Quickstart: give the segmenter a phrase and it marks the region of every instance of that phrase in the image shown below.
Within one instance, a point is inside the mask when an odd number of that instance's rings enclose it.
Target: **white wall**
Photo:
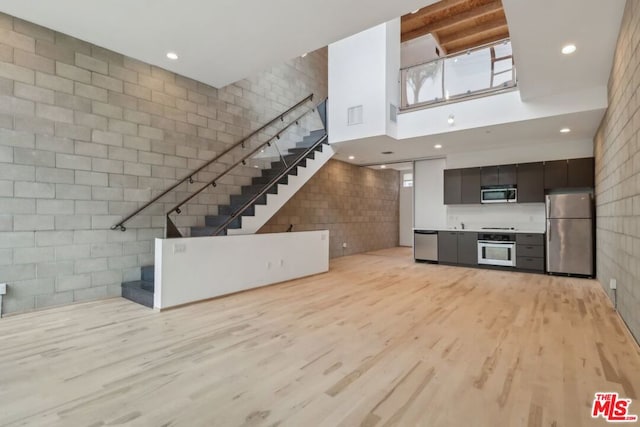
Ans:
[[[470,129],[574,113],[580,111],[604,110],[607,106],[607,87],[597,87],[570,93],[552,96],[525,103],[520,98],[519,90],[483,97],[461,102],[403,113],[399,117],[397,138],[401,139],[446,133],[452,130],[451,126],[447,123],[447,119],[452,113],[455,117],[455,130]]]
[[[495,204],[473,205],[453,205],[447,206],[447,228],[460,228],[460,224],[464,223],[466,229],[479,229],[483,227],[513,227],[519,230],[544,233],[545,229],[545,203],[528,203],[526,204]]]
[[[328,66],[329,88],[328,119],[331,128],[330,137],[330,143],[386,134],[387,103],[386,56],[387,37],[386,24],[382,24],[337,42],[329,45],[329,59]],[[349,107],[363,105],[363,124],[347,126],[347,112]]]
[[[397,134],[397,121],[391,121],[390,109],[394,106],[399,109],[399,96],[400,90],[399,73],[401,61],[401,45],[400,41],[401,29],[401,24],[400,17],[385,24],[387,40],[386,43],[386,102],[386,134],[395,137]]]
[[[328,271],[329,261],[329,232],[325,230],[318,231],[174,239],[155,239],[155,283],[154,308],[163,309],[297,278]]]
[[[403,187],[403,177],[405,173],[412,173],[412,170],[404,170],[399,172],[400,176],[399,205],[399,245],[402,246],[413,247],[413,226],[414,222],[413,217],[414,212],[413,203],[413,187]]]
[[[443,193],[444,183],[443,176],[443,172],[446,167],[446,162],[444,158],[441,159],[416,161],[414,164],[414,224],[415,228],[430,229],[447,229],[447,212],[446,207],[443,202],[444,198]]]
[[[401,66],[404,68],[423,63],[436,59],[439,57],[436,53],[436,47],[440,50],[441,55],[444,53],[431,34],[430,34],[401,43]]]

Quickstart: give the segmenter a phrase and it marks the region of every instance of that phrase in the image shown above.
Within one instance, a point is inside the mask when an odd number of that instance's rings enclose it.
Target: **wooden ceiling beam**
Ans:
[[[408,14],[401,17],[402,24],[409,23],[416,21],[422,22],[422,18],[426,18],[435,13],[441,12],[455,6],[469,2],[466,0],[443,0],[438,2],[421,9],[417,12]]]
[[[456,31],[449,34],[440,34],[440,40],[442,45],[446,45],[467,39],[481,37],[482,34],[488,32],[495,32],[499,30],[506,29],[508,32],[508,26],[505,16],[501,17],[476,26],[471,26],[462,31]]]
[[[506,29],[490,35],[486,33],[483,37],[477,39],[457,42],[447,45],[447,54],[453,54],[463,52],[471,48],[484,45],[504,39],[509,37],[509,33]]]
[[[498,12],[502,11],[503,8],[500,0],[495,0],[490,3],[457,15],[455,15],[443,20],[437,21],[431,24],[423,26],[414,30],[406,32],[401,35],[401,41],[403,42],[429,34],[435,34],[441,31],[449,29],[453,27],[459,26],[482,17]]]

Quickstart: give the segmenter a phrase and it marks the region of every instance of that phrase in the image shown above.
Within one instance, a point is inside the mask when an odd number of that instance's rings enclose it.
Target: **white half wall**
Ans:
[[[163,309],[208,299],[224,295],[320,273],[327,272],[329,268],[329,230],[267,234],[169,239],[155,239],[155,281],[154,308]]]

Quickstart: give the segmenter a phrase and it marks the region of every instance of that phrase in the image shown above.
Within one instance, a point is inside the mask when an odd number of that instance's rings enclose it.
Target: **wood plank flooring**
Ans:
[[[0,321],[0,426],[72,426],[135,425],[154,426],[576,426],[606,425],[603,419],[591,420],[590,413],[594,392],[615,391],[633,400],[631,412],[640,415],[640,352],[596,281],[413,263],[410,250],[399,248],[332,260],[331,272],[161,313],[157,313],[123,299],[99,301],[6,318]]]

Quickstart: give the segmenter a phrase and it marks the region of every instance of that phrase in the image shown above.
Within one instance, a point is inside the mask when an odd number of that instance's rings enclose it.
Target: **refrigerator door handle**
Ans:
[[[552,238],[552,230],[550,225],[551,225],[549,220],[547,220],[547,238],[548,242],[551,242]]]

